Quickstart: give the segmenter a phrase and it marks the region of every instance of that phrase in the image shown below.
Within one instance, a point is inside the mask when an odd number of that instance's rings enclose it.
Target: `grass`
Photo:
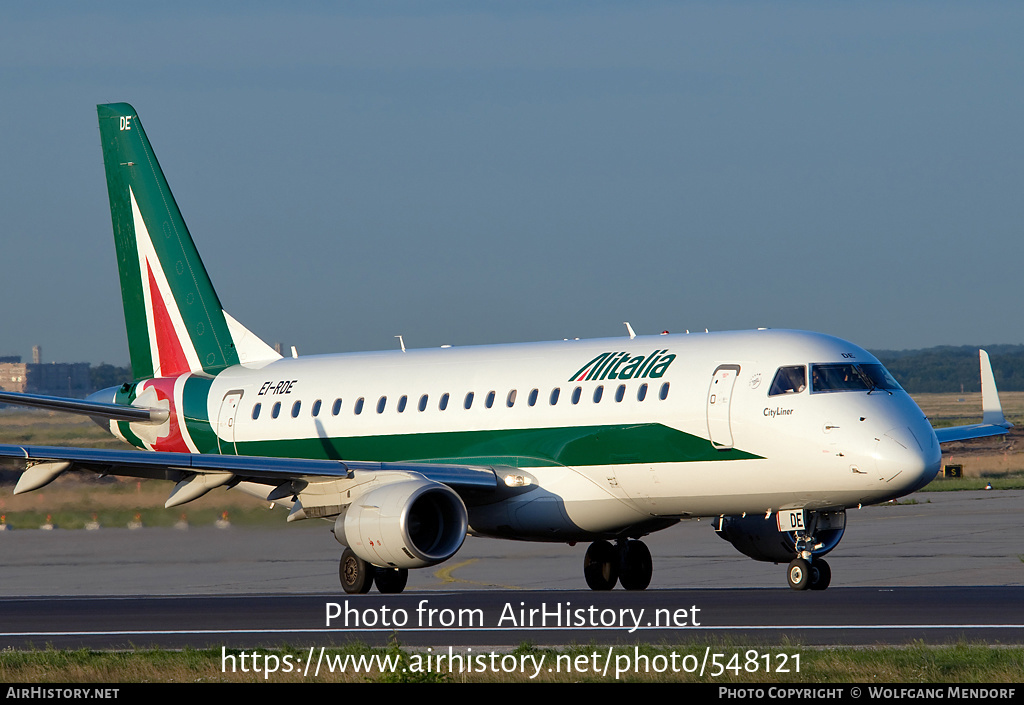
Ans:
[[[943,478],[938,478],[921,490],[923,492],[956,491],[967,490],[984,490],[989,483],[993,490],[1019,490],[1024,489],[1024,473],[1008,473],[1006,474],[985,474],[979,477]]]
[[[84,529],[89,522],[97,521],[101,527],[125,527],[132,521],[141,520],[143,526],[171,527],[184,518],[191,526],[212,525],[226,513],[234,525],[280,525],[286,515],[283,510],[269,511],[269,504],[239,493],[218,489],[183,506],[167,509],[163,506],[174,484],[168,481],[97,479],[85,474],[69,473],[43,488],[26,494],[13,496],[13,486],[0,486],[0,513],[4,522],[13,529],[37,529],[48,521],[60,529]]]
[[[125,444],[112,436],[89,418],[52,412],[38,411],[13,410],[9,408],[0,411],[0,443],[52,446],[69,446],[124,449]]]

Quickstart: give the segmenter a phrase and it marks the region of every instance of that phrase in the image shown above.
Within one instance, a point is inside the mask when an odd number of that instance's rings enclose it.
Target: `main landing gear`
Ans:
[[[606,541],[598,541],[591,544],[584,557],[584,576],[589,587],[593,590],[612,590],[618,581],[625,590],[645,590],[650,583],[653,571],[653,564],[650,551],[641,540],[620,540],[614,546]]]
[[[375,583],[380,593],[391,594],[401,593],[405,589],[408,578],[408,569],[394,569],[377,567],[358,557],[350,548],[346,548],[342,555],[339,568],[339,576],[344,591],[349,594],[367,594]]]

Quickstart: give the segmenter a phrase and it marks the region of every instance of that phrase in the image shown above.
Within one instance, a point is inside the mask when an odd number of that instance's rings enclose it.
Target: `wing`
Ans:
[[[446,561],[462,544],[468,530],[467,504],[493,502],[513,492],[529,489],[530,479],[514,467],[441,463],[371,462],[218,455],[14,445],[0,445],[0,463],[23,471],[13,493],[18,494],[41,488],[68,470],[170,480],[176,483],[164,505],[169,508],[197,499],[216,487],[236,488],[245,493],[289,507],[288,521],[320,517],[334,522],[333,534],[363,560],[376,565],[403,569],[424,567]],[[96,408],[78,412],[93,414]]]
[[[437,463],[372,462],[179,453],[41,446],[0,445],[0,464],[22,472],[13,493],[19,494],[41,488],[68,470],[90,471],[103,475],[114,475],[169,480],[177,483],[165,504],[169,508],[197,499],[216,487],[238,488],[251,495],[291,506],[289,520],[336,515],[357,496],[373,485],[406,480],[444,485],[451,488],[465,500],[492,494],[501,486],[498,477],[515,474],[511,467]],[[114,396],[105,390],[82,400],[0,391],[0,402],[91,416],[96,419],[123,420],[139,423],[160,424],[168,418],[167,409],[127,406],[97,400]]]
[[[0,445],[0,463],[24,470],[13,493],[18,494],[43,487],[68,469],[91,471],[100,474],[171,480],[178,482],[164,506],[172,507],[197,498],[215,487],[248,483],[250,493],[274,501],[298,497],[316,485],[335,484],[340,492],[370,481],[379,481],[386,475],[391,482],[403,477],[444,484],[461,493],[493,493],[499,487],[498,476],[511,469],[503,466],[482,466],[453,464],[366,462],[334,460],[314,460],[249,456],[208,455],[142,451],[10,445]],[[252,484],[265,489],[253,492]]]
[[[981,423],[968,425],[934,429],[937,439],[941,443],[960,441],[1006,434],[1013,425],[1005,417],[1002,410],[989,357],[986,351],[979,349],[979,359],[981,379],[983,418]]]

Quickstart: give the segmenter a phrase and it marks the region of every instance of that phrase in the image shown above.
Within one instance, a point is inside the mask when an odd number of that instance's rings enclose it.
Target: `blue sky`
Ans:
[[[391,348],[400,332],[409,347],[624,335],[624,319],[640,332],[791,326],[831,333],[874,349],[1024,342],[1019,308],[1024,168],[1024,5],[1017,3],[677,3],[469,2],[137,4],[40,2],[0,8],[0,192],[3,263],[0,355],[24,355],[40,343],[46,360],[128,362],[94,105],[130,101],[138,111],[226,309],[268,342],[282,341],[306,353]]]

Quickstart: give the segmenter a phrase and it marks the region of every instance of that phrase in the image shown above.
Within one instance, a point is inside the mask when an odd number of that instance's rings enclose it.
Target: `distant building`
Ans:
[[[91,392],[90,369],[89,363],[22,363],[18,356],[0,358],[0,389],[6,391],[78,398],[84,398]]]

